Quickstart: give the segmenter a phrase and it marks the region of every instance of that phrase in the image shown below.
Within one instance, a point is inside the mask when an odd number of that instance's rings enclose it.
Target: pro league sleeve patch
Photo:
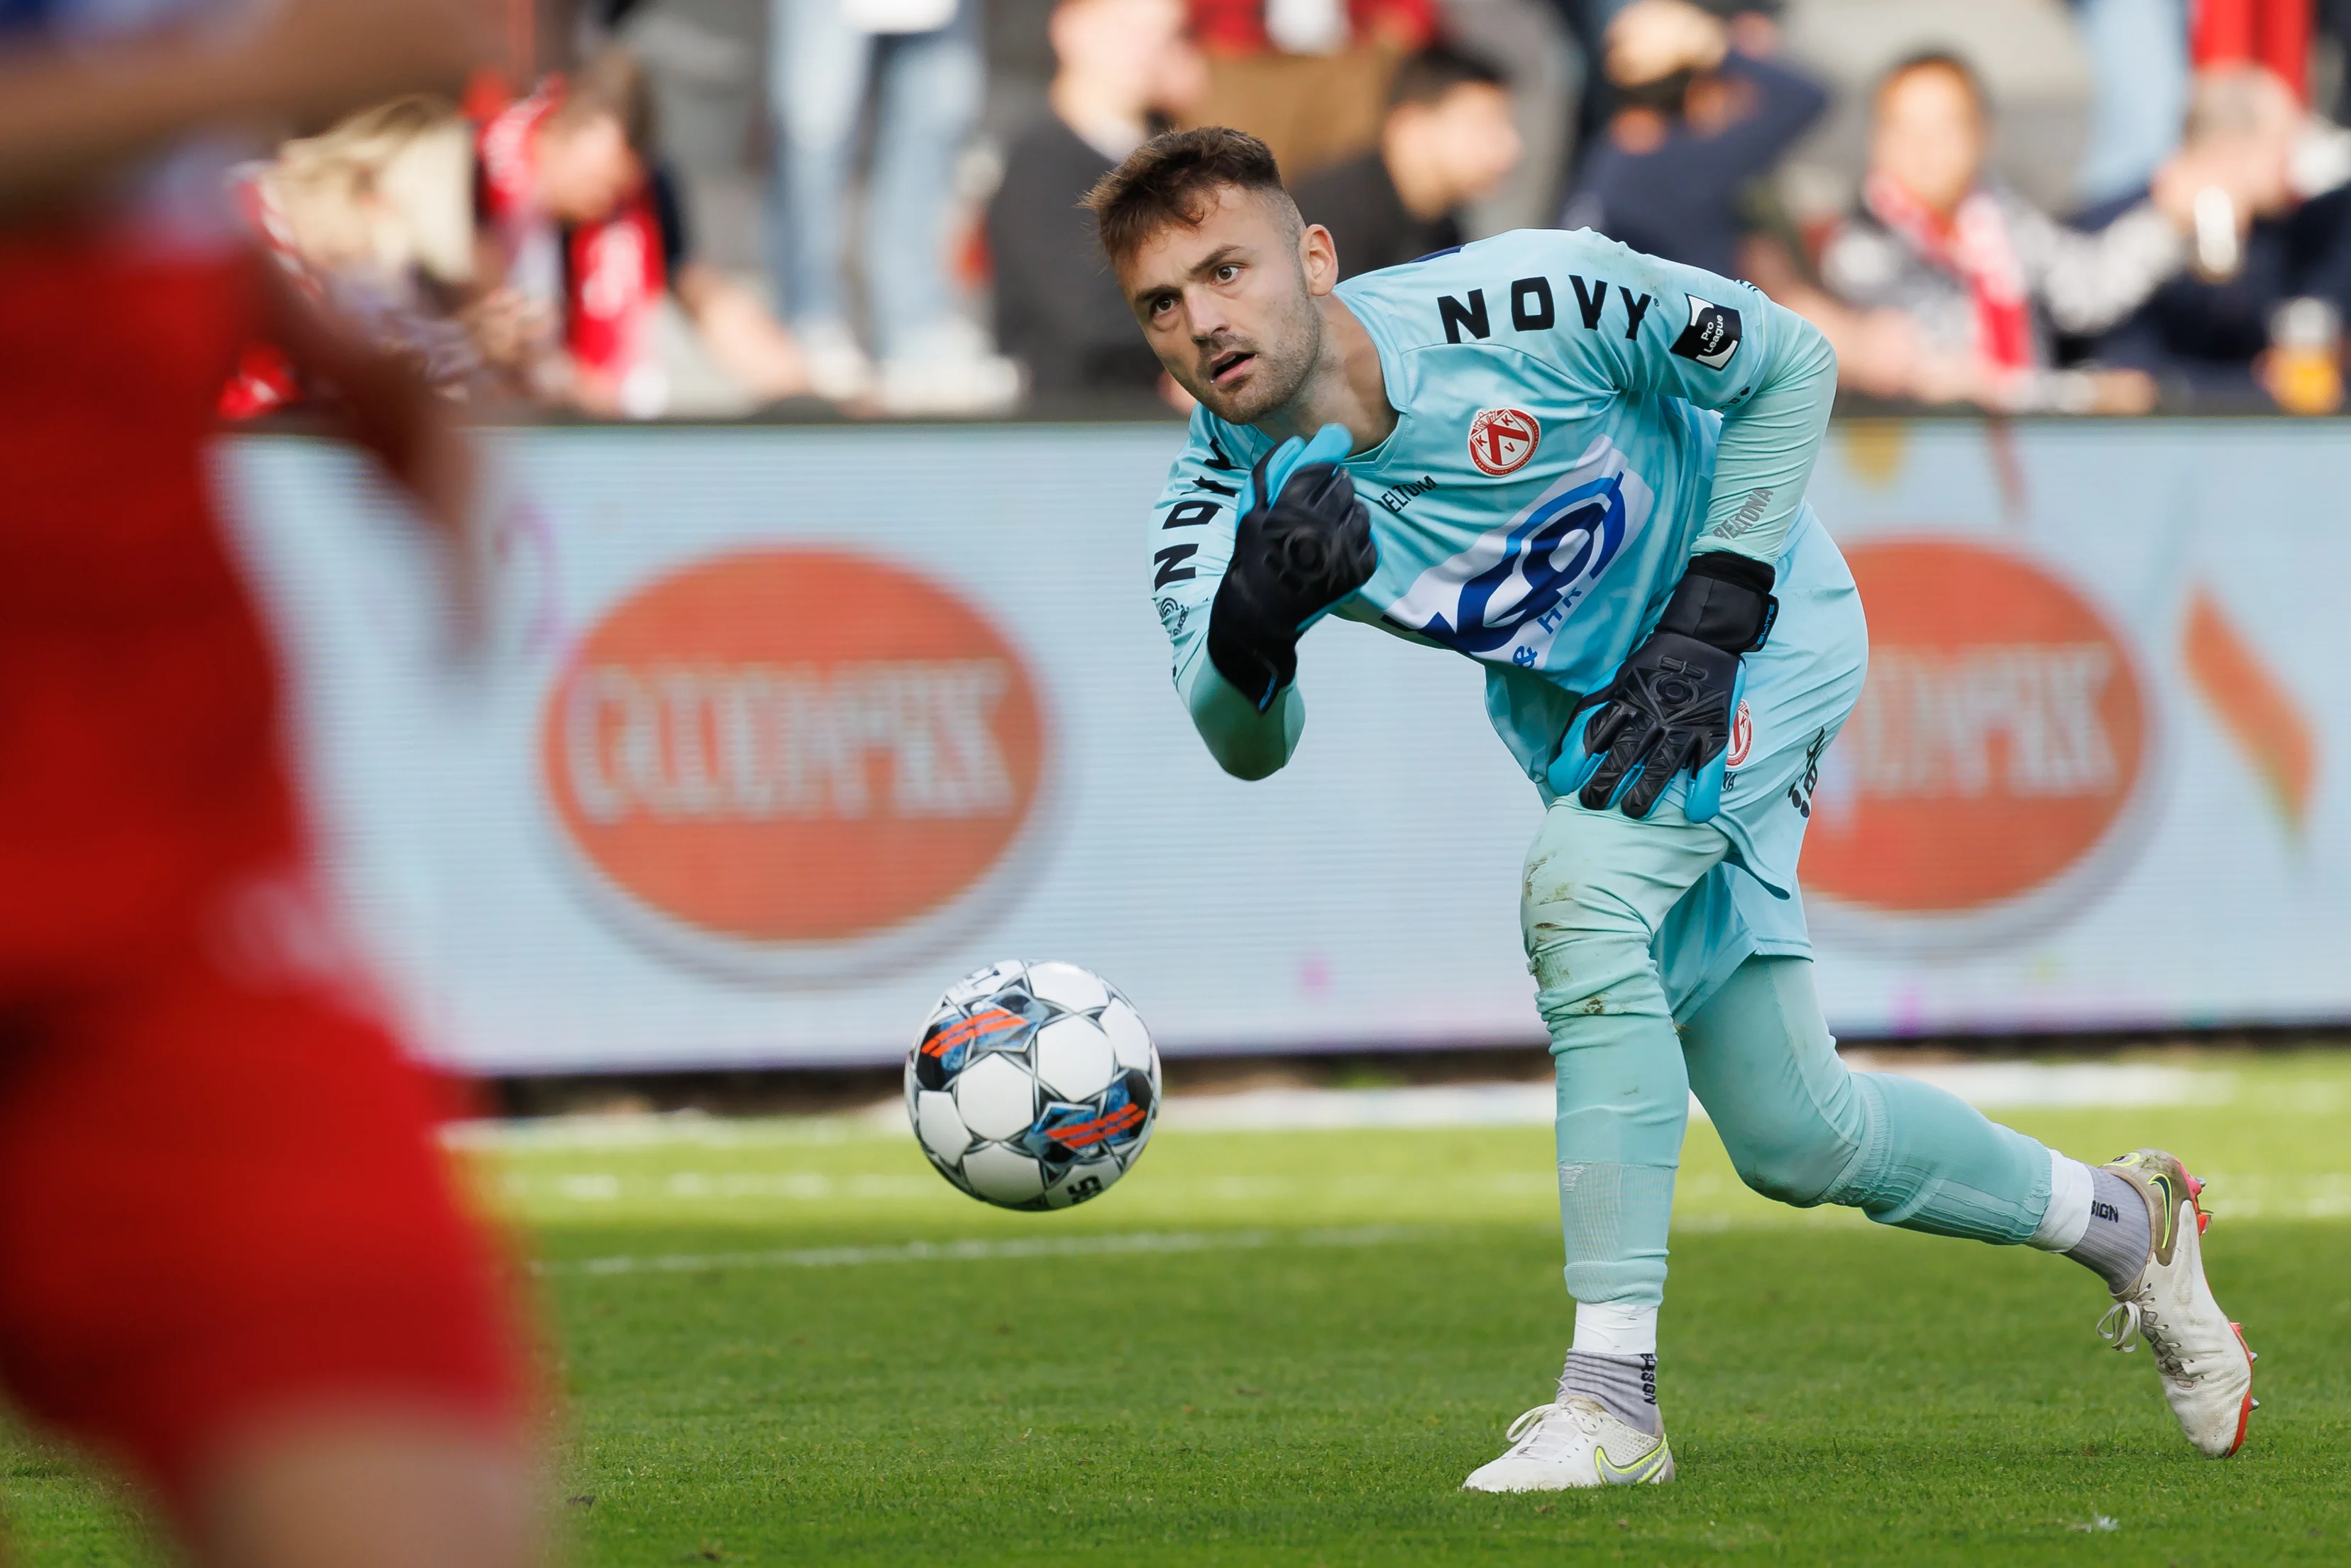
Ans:
[[[1736,353],[1741,340],[1741,319],[1737,309],[1686,295],[1689,312],[1689,322],[1671,347],[1671,352],[1718,371],[1723,369]]]

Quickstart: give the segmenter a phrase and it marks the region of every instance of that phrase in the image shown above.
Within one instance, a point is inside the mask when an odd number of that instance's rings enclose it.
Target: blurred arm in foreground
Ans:
[[[0,49],[0,217],[79,193],[111,169],[196,131],[284,120],[318,120],[407,89],[455,86],[485,53],[486,30],[477,6],[457,0],[286,0],[254,29],[220,37],[183,29],[128,39],[102,49]]]
[[[440,537],[456,643],[461,650],[472,647],[482,631],[483,543],[477,533],[477,466],[472,444],[455,425],[450,405],[435,392],[412,359],[371,340],[334,312],[307,296],[279,269],[264,267],[266,336],[284,350],[309,381],[329,390],[346,437],[372,455]]]

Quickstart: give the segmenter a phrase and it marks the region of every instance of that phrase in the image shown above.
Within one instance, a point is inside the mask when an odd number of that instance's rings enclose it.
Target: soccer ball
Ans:
[[[975,1197],[1005,1207],[1030,1210],[1061,1209],[1101,1195],[1134,1166],[1150,1137],[1160,1097],[1160,1065],[1154,1042],[1134,1006],[1101,977],[1072,963],[1006,961],[975,971],[948,989],[933,1010],[907,1060],[904,1084],[914,1134],[933,1164],[951,1183]]]

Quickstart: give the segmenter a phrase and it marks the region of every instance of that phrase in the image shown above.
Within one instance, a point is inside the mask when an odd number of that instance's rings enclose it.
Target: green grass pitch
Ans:
[[[1677,1486],[1546,1497],[1471,1497],[1456,1490],[1519,1411],[1546,1397],[1568,1331],[1547,1130],[1161,1134],[1134,1176],[1098,1203],[1059,1216],[1003,1215],[951,1192],[902,1132],[852,1122],[714,1124],[633,1140],[511,1140],[469,1155],[533,1258],[568,1399],[561,1448],[562,1528],[578,1563],[2344,1563],[2351,1542],[2351,1057],[2198,1056],[2209,1105],[2011,1113],[2005,1119],[2086,1158],[2162,1143],[2212,1179],[2211,1274],[2263,1357],[2248,1450],[2220,1464],[2189,1450],[2163,1406],[2147,1354],[2116,1355],[2091,1333],[2105,1295],[2085,1270],[2044,1255],[1887,1232],[1847,1214],[1781,1210],[1740,1189],[1709,1129],[1693,1126],[1680,1192],[1660,1385],[1684,1479]],[[14,1559],[34,1566],[155,1562],[117,1496],[67,1457],[19,1435],[0,1441]]]

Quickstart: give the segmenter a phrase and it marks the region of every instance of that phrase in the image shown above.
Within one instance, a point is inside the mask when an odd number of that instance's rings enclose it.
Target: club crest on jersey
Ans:
[[[1738,704],[1730,728],[1725,762],[1726,768],[1734,768],[1742,766],[1749,757],[1753,737],[1751,716],[1748,702],[1742,697]]]
[[[1533,415],[1518,408],[1501,407],[1480,410],[1471,420],[1468,438],[1468,451],[1473,465],[1488,476],[1499,476],[1517,471],[1532,457],[1541,439],[1541,426]]]
[[[1509,521],[1485,532],[1454,556],[1426,568],[1385,611],[1390,622],[1473,657],[1526,667],[1541,666],[1564,622],[1644,529],[1654,507],[1654,491],[1604,435],[1594,440],[1574,466]]]

